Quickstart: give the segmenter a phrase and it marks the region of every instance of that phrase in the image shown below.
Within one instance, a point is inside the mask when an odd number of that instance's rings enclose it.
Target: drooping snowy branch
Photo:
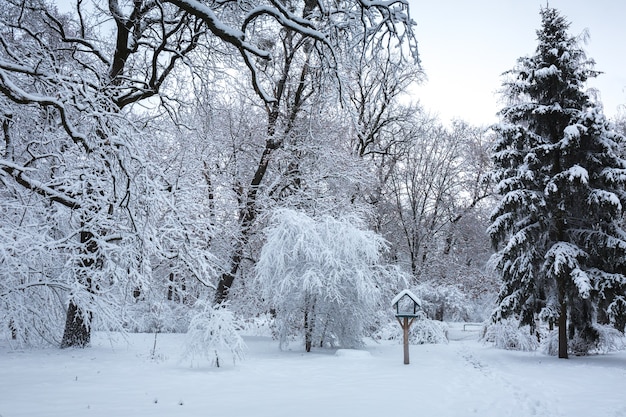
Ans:
[[[285,343],[292,334],[304,333],[305,341],[309,350],[312,343],[338,345],[349,347],[360,344],[367,321],[370,317],[380,290],[378,281],[383,270],[380,255],[385,243],[380,237],[370,231],[362,230],[349,219],[338,220],[328,217],[317,220],[296,211],[284,209],[274,212],[272,224],[266,231],[267,240],[256,268],[256,282],[263,298],[269,307],[276,310],[281,343]]]

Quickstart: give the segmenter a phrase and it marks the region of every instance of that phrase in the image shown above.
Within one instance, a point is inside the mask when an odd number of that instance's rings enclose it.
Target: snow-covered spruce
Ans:
[[[492,260],[503,281],[494,320],[517,316],[521,325],[534,326],[536,316],[559,325],[559,357],[568,357],[567,339],[577,340],[577,353],[593,348],[600,337],[596,323],[610,323],[623,332],[625,320],[624,299],[626,280],[623,273],[626,256],[626,234],[622,227],[622,210],[626,196],[624,192],[626,161],[619,156],[624,137],[616,133],[602,113],[601,108],[584,90],[585,81],[598,75],[577,39],[567,34],[569,23],[554,8],[541,9],[542,27],[537,31],[539,43],[534,56],[520,58],[516,67],[507,73],[503,94],[509,104],[500,113],[502,122],[494,128],[499,137],[493,149],[494,177],[499,182],[496,188],[502,198],[492,214],[492,223],[488,230],[497,251]]]

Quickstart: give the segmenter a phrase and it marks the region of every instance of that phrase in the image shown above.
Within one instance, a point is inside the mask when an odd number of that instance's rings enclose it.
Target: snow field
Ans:
[[[156,350],[152,356],[154,334],[130,334],[126,342],[121,338],[111,341],[103,334],[95,334],[92,348],[81,350],[11,350],[5,341],[0,343],[0,415],[4,417],[63,416],[152,416],[296,417],[343,416],[482,416],[487,417],[522,416],[626,416],[626,352],[562,360],[537,353],[504,351],[485,346],[475,340],[476,332],[464,332],[458,328],[450,333],[453,339],[449,344],[411,346],[411,365],[402,365],[402,345],[395,342],[369,342],[365,350],[315,350],[308,354],[295,342],[291,350],[279,351],[277,342],[265,337],[245,337],[248,348],[247,359],[235,365],[227,364],[219,369],[207,367],[192,368],[179,360],[184,335],[158,334]]]

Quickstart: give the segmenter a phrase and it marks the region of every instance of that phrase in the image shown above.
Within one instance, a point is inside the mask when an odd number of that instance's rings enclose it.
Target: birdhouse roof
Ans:
[[[392,306],[394,306],[405,296],[407,296],[412,299],[412,301],[416,303],[417,305],[421,307],[421,300],[414,294],[409,290],[405,289],[402,291],[397,295],[396,295],[392,301]]]

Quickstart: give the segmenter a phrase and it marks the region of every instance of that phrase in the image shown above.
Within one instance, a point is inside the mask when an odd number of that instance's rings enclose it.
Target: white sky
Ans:
[[[501,73],[512,69],[519,57],[534,54],[537,45],[536,32],[540,25],[540,7],[547,5],[545,0],[410,0],[412,18],[417,22],[417,32],[422,64],[429,80],[415,90],[414,98],[419,100],[426,109],[438,114],[444,122],[457,117],[475,124],[490,124],[496,122],[496,114],[501,108],[497,94],[502,82]],[[556,8],[571,22],[570,34],[577,35],[587,29],[591,38],[584,47],[589,58],[595,59],[596,69],[604,73],[589,83],[589,87],[598,88],[606,116],[613,117],[621,106],[626,105],[626,2],[619,0],[549,0],[550,6]]]

